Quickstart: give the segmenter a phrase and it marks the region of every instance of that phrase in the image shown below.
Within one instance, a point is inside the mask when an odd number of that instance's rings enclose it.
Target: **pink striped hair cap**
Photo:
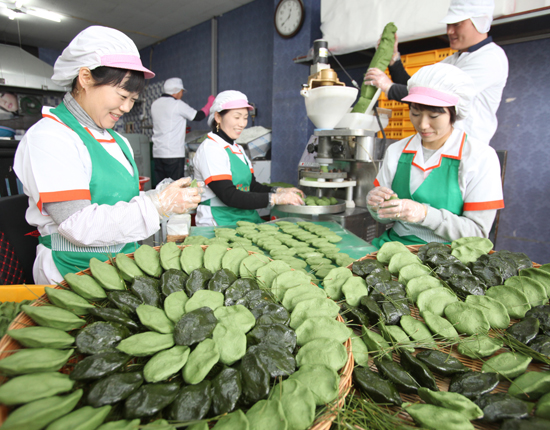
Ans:
[[[430,66],[423,67],[410,78],[407,85],[410,94],[402,99],[403,102],[416,103],[430,106],[445,107],[455,106],[458,121],[465,118],[468,115],[472,100],[474,96],[474,87],[472,79],[468,74],[457,67],[449,64],[442,63],[438,63]]]

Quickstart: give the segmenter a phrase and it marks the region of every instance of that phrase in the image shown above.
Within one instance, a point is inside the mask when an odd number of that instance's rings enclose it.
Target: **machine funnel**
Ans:
[[[352,87],[338,86],[320,86],[312,89],[303,89],[301,93],[305,100],[306,109],[308,117],[318,129],[333,129],[348,111],[357,96],[358,90]]]

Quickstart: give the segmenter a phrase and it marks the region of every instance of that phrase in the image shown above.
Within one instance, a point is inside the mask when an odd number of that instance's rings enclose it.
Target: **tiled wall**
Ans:
[[[505,209],[501,211],[497,243],[497,248],[526,253],[530,258],[539,263],[550,263],[550,225],[548,218],[550,211],[550,177],[549,173],[550,159],[550,143],[548,121],[550,114],[550,85],[550,38],[502,46],[509,59],[509,76],[497,115],[499,123],[497,131],[491,142],[492,148],[508,150],[508,156],[504,188]]]

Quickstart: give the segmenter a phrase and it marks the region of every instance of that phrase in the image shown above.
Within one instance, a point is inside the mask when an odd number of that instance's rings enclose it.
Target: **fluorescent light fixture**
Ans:
[[[0,7],[4,7],[7,8],[7,15],[10,20],[21,17],[26,14],[31,15],[56,22],[61,22],[62,15],[44,9],[33,7],[27,7],[23,5],[24,0],[18,0],[14,3],[7,3],[0,1]]]
[[[31,7],[27,7],[26,9],[26,13],[30,15],[36,16],[41,18],[50,20],[56,22],[61,22],[61,15],[47,10]]]

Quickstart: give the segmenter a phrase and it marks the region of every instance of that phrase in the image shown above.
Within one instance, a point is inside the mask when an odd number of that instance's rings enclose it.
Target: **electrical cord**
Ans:
[[[328,51],[338,64],[342,70],[347,76],[351,81],[352,84],[355,88],[360,89],[359,85],[357,83],[349,74],[342,65],[334,54],[329,49]]]

